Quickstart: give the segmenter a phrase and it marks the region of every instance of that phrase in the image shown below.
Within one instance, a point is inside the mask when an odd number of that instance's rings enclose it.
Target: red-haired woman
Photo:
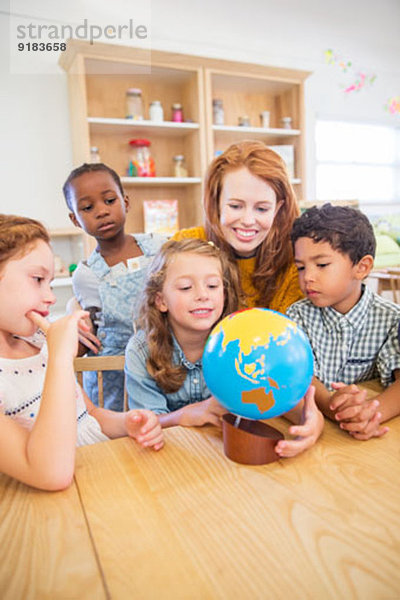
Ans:
[[[293,259],[290,235],[293,221],[300,213],[284,162],[281,157],[260,141],[244,141],[232,145],[211,163],[206,176],[204,198],[205,226],[182,230],[176,233],[173,239],[198,238],[212,241],[216,246],[224,249],[235,261],[238,268],[242,287],[249,307],[260,306],[283,312],[293,303],[303,297],[299,286],[297,272]]]

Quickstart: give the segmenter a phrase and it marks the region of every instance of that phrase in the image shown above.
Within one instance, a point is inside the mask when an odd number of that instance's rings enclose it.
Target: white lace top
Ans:
[[[0,358],[0,412],[14,419],[23,426],[29,429],[32,428],[40,407],[41,395],[43,388],[48,356],[47,345],[45,341],[40,342],[36,339],[29,341],[40,348],[40,352],[36,355],[20,359],[10,359]],[[76,388],[77,421],[78,425],[77,434],[77,446],[104,441],[108,439],[102,432],[99,424],[96,419],[88,414],[80,386],[77,383]],[[62,386],[62,380],[59,385]]]

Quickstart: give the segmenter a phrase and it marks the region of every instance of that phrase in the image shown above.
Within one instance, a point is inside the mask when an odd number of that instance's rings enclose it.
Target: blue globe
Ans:
[[[205,380],[210,391],[230,412],[251,419],[265,419],[281,415],[296,406],[305,394],[311,382],[313,374],[313,354],[309,341],[297,324],[284,315],[268,309],[253,308],[234,313],[225,318],[214,327],[207,341],[203,355],[203,368]]]

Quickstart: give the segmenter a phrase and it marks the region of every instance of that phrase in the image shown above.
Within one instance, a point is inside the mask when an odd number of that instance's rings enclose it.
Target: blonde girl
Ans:
[[[226,411],[210,394],[203,377],[201,359],[205,343],[212,328],[218,320],[238,309],[241,297],[236,268],[226,255],[212,244],[201,240],[190,239],[179,242],[170,241],[163,245],[153,262],[147,278],[140,310],[140,330],[130,339],[126,351],[126,375],[130,407],[151,409],[158,414],[162,426],[182,425],[187,426],[209,423],[219,425],[221,416]]]

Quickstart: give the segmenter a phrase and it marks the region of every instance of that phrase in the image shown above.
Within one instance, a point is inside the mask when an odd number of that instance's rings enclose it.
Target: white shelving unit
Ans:
[[[200,184],[203,180],[199,177],[188,177],[184,178],[172,177],[121,177],[121,181],[124,185],[145,186],[149,186],[153,187],[160,186],[183,186]]]
[[[70,103],[73,154],[76,165],[89,160],[91,146],[97,146],[102,161],[112,167],[119,175],[130,199],[130,209],[127,216],[127,231],[143,231],[143,201],[174,199],[178,201],[179,227],[190,227],[203,222],[202,186],[207,167],[217,153],[223,151],[232,143],[245,139],[257,139],[271,146],[290,145],[294,150],[294,165],[292,182],[299,200],[305,199],[304,120],[304,82],[310,72],[153,50],[149,61],[148,53],[139,48],[99,43],[94,45],[78,40],[70,40],[60,58],[60,64],[67,71]],[[149,139],[150,151],[155,164],[156,177],[135,178],[127,176],[132,153],[129,141],[134,138]],[[126,89],[136,86],[142,90],[145,119],[140,121],[126,119]],[[163,107],[165,121],[159,123],[148,119],[148,107],[153,100],[159,100]],[[175,178],[173,159],[176,155],[184,155],[188,174],[187,178]],[[213,99],[221,99],[224,110],[224,125],[213,125]],[[185,120],[181,123],[170,121],[172,105],[177,102],[182,105]],[[261,123],[260,115],[265,110],[270,111],[270,128],[256,127]],[[251,127],[238,127],[239,119],[245,115],[250,119]],[[284,117],[291,117],[292,129],[281,129]]]

